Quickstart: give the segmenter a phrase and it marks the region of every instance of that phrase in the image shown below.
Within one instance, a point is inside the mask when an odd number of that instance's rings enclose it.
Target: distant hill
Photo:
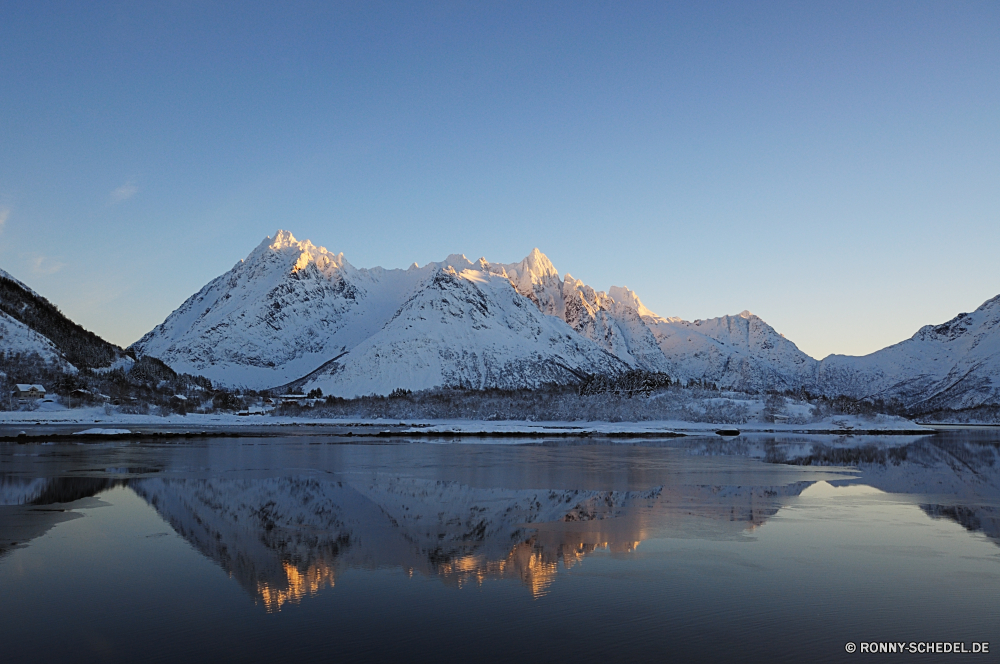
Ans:
[[[5,271],[0,270],[0,353],[37,353],[47,360],[68,363],[78,369],[88,368],[93,369],[108,367],[126,356],[126,351],[82,327],[62,314],[57,307]]]

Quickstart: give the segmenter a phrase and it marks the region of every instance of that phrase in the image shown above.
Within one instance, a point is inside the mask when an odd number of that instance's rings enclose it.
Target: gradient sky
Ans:
[[[566,272],[600,290],[627,284],[659,315],[697,319],[752,310],[811,355],[869,353],[977,306],[1000,291],[1000,2],[554,3],[53,2],[0,0],[0,265],[54,302],[70,317],[117,344],[130,344],[279,228],[341,253],[356,267],[421,265],[456,252],[497,262],[519,261],[536,245]]]

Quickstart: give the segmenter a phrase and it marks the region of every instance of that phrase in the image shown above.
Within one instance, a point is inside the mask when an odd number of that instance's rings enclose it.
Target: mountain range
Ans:
[[[201,374],[221,383],[259,388],[298,387],[346,397],[434,387],[515,388],[570,381],[589,374],[613,374],[633,369],[666,373],[676,380],[706,380],[721,387],[747,391],[807,389],[815,393],[900,401],[929,408],[965,408],[1000,402],[1000,296],[945,324],[923,327],[910,339],[862,358],[834,355],[818,361],[750,312],[693,322],[659,316],[644,306],[636,293],[622,286],[600,292],[567,274],[562,278],[549,259],[536,248],[520,263],[502,264],[452,255],[443,261],[407,269],[355,268],[342,256],[281,231],[266,239],[243,260],[192,296],[163,322],[130,347],[136,353],[156,356],[178,371]]]
[[[816,361],[751,312],[692,322],[657,315],[644,306],[636,293],[621,286],[600,292],[567,274],[562,277],[547,257],[536,248],[520,263],[495,263],[454,254],[444,260],[406,269],[355,268],[343,256],[279,230],[223,275],[213,279],[126,351],[112,345],[80,345],[91,333],[58,318],[56,308],[5,272],[0,274],[0,338],[5,348],[31,348],[46,358],[73,365],[106,366],[126,353],[159,358],[177,372],[203,375],[221,385],[259,389],[321,389],[323,393],[347,397],[440,387],[516,389],[577,382],[593,374],[615,375],[631,370],[667,373],[675,380],[711,382],[722,388],[754,392],[803,388],[813,393],[899,401],[921,411],[970,408],[1000,403],[1000,295],[942,325],[922,327],[912,338],[863,357],[835,355]]]

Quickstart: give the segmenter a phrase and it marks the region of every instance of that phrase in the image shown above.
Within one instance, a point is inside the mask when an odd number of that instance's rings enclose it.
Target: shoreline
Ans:
[[[142,416],[122,416],[71,421],[48,418],[0,419],[0,443],[19,443],[120,440],[130,438],[162,440],[184,438],[225,437],[239,438],[254,437],[323,436],[372,439],[489,438],[543,439],[548,438],[624,438],[641,439],[772,434],[777,435],[815,435],[858,436],[933,435],[942,430],[968,428],[998,428],[954,425],[925,425],[897,419],[879,422],[854,418],[838,418],[835,426],[825,421],[807,425],[752,423],[736,424],[670,421],[626,422],[537,421],[433,420],[406,420],[321,419],[188,415],[154,419]]]

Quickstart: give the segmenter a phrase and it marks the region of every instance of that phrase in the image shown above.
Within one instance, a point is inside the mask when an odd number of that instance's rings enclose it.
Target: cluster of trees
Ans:
[[[983,405],[965,409],[937,409],[921,412],[917,415],[922,421],[935,422],[966,423],[1000,423],[1000,405]]]
[[[784,391],[783,395],[812,404],[816,410],[818,416],[823,417],[830,415],[860,415],[864,416],[880,414],[885,414],[906,417],[914,417],[920,413],[907,408],[899,399],[885,400],[881,398],[873,399],[860,399],[844,395],[835,396],[815,395],[804,389]]]
[[[585,420],[611,422],[665,420],[706,421],[735,424],[747,422],[754,412],[755,398],[745,394],[745,400],[721,398],[717,391],[700,387],[688,388],[671,382],[665,383],[657,390],[610,390],[583,395],[579,386],[552,385],[533,390],[501,390],[434,389],[415,392],[399,388],[387,396],[371,395],[351,399],[329,396],[315,405],[285,402],[274,411],[277,415],[339,418],[390,419],[474,419],[488,421],[518,420],[541,421],[562,421]]]
[[[631,421],[676,420],[725,424],[741,424],[754,421],[802,424],[838,415],[872,416],[882,414],[915,417],[900,401],[867,400],[844,396],[814,395],[805,390],[751,394],[722,391],[714,383],[694,380],[685,383],[671,379],[666,373],[631,371],[615,377],[590,376],[576,386],[552,385],[532,390],[473,390],[446,388],[413,392],[400,388],[385,396],[374,395],[348,399],[330,396],[318,403],[284,403],[275,414],[293,416],[378,419],[453,419],[555,421]],[[307,395],[315,399],[323,395],[317,388]]]
[[[600,394],[611,394],[628,397],[637,396],[648,396],[655,392],[669,387],[673,384],[668,374],[660,372],[652,372],[641,370],[631,370],[616,376],[592,375],[582,381],[579,387],[579,395],[588,396]]]

